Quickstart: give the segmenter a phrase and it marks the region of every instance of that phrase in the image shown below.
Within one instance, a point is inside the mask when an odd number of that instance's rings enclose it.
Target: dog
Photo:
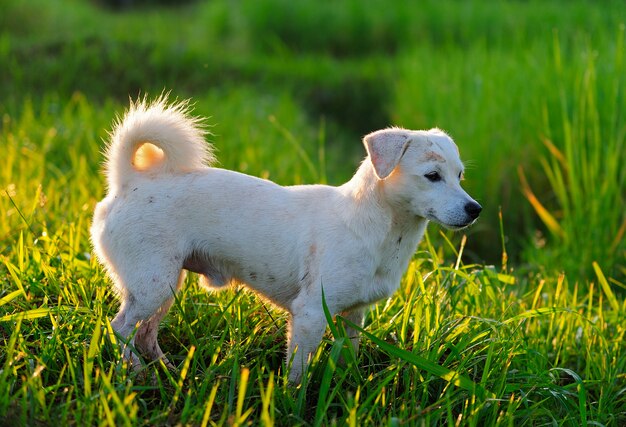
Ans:
[[[460,187],[464,170],[456,144],[441,130],[416,131],[393,127],[368,134],[363,140],[367,155],[351,180],[340,186],[314,185],[280,186],[270,181],[211,166],[215,161],[212,146],[205,141],[206,129],[201,119],[192,116],[188,102],[170,102],[165,94],[150,103],[146,98],[133,101],[123,117],[115,122],[105,154],[105,171],[108,187],[106,197],[96,205],[91,228],[91,237],[95,253],[106,270],[122,303],[110,325],[125,342],[124,356],[133,366],[142,366],[135,350],[147,359],[160,360],[173,369],[157,342],[158,325],[169,309],[187,271],[199,274],[204,288],[221,289],[232,283],[244,284],[289,313],[287,363],[291,362],[289,381],[299,383],[313,353],[319,345],[327,326],[322,294],[332,315],[339,314],[361,327],[366,307],[395,293],[429,221],[457,231],[474,223],[483,208]],[[358,352],[358,332],[348,327],[347,333]]]

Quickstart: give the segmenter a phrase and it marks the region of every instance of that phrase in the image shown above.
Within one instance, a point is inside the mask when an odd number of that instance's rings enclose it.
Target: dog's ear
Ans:
[[[363,141],[376,174],[379,179],[385,179],[393,170],[398,164],[408,145],[410,139],[407,130],[396,128],[390,128],[371,133],[365,136]]]

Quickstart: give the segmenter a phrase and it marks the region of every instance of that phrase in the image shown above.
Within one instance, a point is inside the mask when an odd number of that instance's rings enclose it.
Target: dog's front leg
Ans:
[[[306,368],[313,354],[320,343],[327,324],[326,319],[322,310],[318,311],[308,311],[293,313],[289,327],[289,333],[287,355],[287,363],[292,362],[289,378],[290,383],[299,383]]]
[[[364,316],[365,312],[365,308],[357,308],[349,311],[345,311],[341,313],[342,317],[359,327],[363,327]],[[346,335],[351,341],[355,353],[355,357],[358,354],[360,338],[360,332],[351,326],[345,325]]]

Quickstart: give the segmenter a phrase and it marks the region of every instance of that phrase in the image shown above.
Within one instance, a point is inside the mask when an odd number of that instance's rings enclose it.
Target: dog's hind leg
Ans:
[[[168,360],[159,346],[157,337],[158,333],[158,328],[161,321],[165,316],[172,305],[174,300],[173,293],[181,287],[186,275],[184,271],[181,271],[176,289],[172,289],[172,296],[160,306],[158,310],[147,320],[140,325],[135,336],[135,345],[137,349],[145,358],[156,361],[160,359],[168,369],[175,371],[176,367]]]
[[[121,341],[119,343],[122,350],[124,359],[135,369],[141,368],[141,363],[139,358],[133,350],[134,346],[134,332],[137,324],[130,321],[127,322],[127,315],[128,307],[134,305],[134,297],[131,295],[126,295],[122,297],[120,309],[115,317],[111,322],[111,326],[118,336]]]
[[[168,369],[175,370],[174,366],[165,356],[158,343],[157,335],[160,322],[171,306],[173,302],[173,298],[169,298],[156,312],[149,319],[141,323],[135,335],[135,339],[134,343],[137,350],[143,357],[149,360],[154,361],[161,359]]]
[[[158,345],[157,338],[158,325],[160,321],[167,312],[173,301],[173,292],[178,289],[184,277],[179,268],[170,268],[167,270],[153,271],[149,277],[139,274],[131,274],[132,277],[119,277],[123,282],[121,294],[122,301],[120,310],[111,323],[112,327],[124,342],[124,356],[136,370],[141,367],[139,358],[134,352],[135,348],[149,357],[158,358],[164,356]],[[167,366],[171,366],[167,359],[163,359]]]

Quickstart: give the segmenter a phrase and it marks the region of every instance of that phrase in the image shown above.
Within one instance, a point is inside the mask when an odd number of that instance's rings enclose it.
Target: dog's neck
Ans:
[[[423,235],[428,220],[414,215],[406,210],[390,204],[384,194],[384,182],[377,177],[370,161],[367,157],[360,166],[351,180],[341,187],[345,195],[352,200],[352,207],[346,207],[352,210],[344,217],[350,221],[350,226],[357,235],[367,235],[374,245],[379,247],[396,246],[400,245],[403,253],[407,250],[414,251]]]
[[[347,199],[345,210],[339,213],[343,216],[345,222],[356,236],[361,236],[361,240],[367,253],[363,253],[364,258],[369,255],[371,260],[372,292],[369,298],[373,301],[390,296],[397,289],[420,240],[423,236],[428,220],[414,215],[405,207],[392,205],[386,196],[384,187],[386,183],[377,177],[370,162],[367,158],[357,171],[352,179],[340,188]]]

